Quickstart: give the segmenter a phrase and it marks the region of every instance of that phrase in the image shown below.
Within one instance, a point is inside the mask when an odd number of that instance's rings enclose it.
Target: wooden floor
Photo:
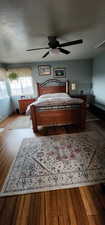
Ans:
[[[24,195],[20,195],[11,197],[0,197],[0,225],[105,225],[105,194],[102,189],[101,185],[95,185],[93,186],[84,187],[69,189],[61,190],[44,192]],[[15,157],[22,140],[27,137],[31,137],[35,136],[31,129],[21,129],[11,130],[5,129],[5,132],[0,134],[0,189],[1,189],[4,181],[12,162]],[[64,128],[56,128],[55,131],[50,129],[41,129],[38,135],[43,135],[64,133],[69,131]],[[10,117],[3,122],[0,126],[5,127],[9,123],[16,119],[18,117],[15,115]],[[96,122],[101,126],[103,126],[103,122]]]

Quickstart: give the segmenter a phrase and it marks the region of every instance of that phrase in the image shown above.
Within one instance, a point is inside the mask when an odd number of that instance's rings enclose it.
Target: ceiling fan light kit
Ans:
[[[50,49],[50,53],[51,57],[53,55],[60,55],[61,53],[59,49],[60,48],[56,48],[54,49]]]
[[[48,42],[49,40],[48,45],[49,47],[38,48],[34,49],[29,49],[25,51],[32,51],[37,50],[48,49],[50,50],[46,52],[42,57],[43,58],[47,57],[49,54],[52,55],[60,55],[61,53],[66,55],[70,54],[70,51],[63,48],[62,47],[72,46],[73,45],[82,44],[83,42],[83,40],[81,39],[68,42],[62,43],[60,45],[59,41],[58,41],[56,36],[48,36]]]

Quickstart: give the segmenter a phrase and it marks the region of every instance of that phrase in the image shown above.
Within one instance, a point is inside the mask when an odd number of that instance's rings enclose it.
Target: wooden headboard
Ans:
[[[44,82],[42,83],[37,83],[38,96],[45,94],[54,93],[59,93],[63,92],[68,93],[69,89],[69,81],[62,81],[55,79],[49,79]]]

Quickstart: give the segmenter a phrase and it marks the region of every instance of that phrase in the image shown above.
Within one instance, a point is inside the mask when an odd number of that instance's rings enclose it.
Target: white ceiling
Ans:
[[[77,39],[83,39],[84,43],[83,44],[64,48],[71,51],[71,55],[66,55],[62,54],[58,56],[48,56],[44,61],[61,60],[68,60],[86,58],[91,58],[105,50],[103,49],[95,47],[99,45],[99,43],[105,40],[105,0],[54,0],[0,0],[0,62],[5,63],[19,63],[28,62],[43,61],[42,56],[47,51],[45,50],[36,51],[30,52],[26,52],[26,49],[32,48],[43,47],[48,45],[47,36],[52,35],[58,36],[58,40],[61,42],[71,41]]]

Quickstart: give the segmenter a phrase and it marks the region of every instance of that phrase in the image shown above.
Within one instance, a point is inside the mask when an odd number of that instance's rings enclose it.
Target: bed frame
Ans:
[[[38,111],[36,110],[37,106],[33,105],[31,107],[31,114],[33,129],[34,133],[35,132],[39,131],[37,129],[38,125],[47,126],[57,125],[74,124],[78,125],[80,128],[84,128],[85,126],[86,109],[86,105],[84,101],[80,106],[80,108],[74,109],[59,109],[54,110]],[[69,83],[67,80],[66,82],[60,81],[56,79],[50,79],[46,81],[40,84],[41,83],[37,83],[38,95],[39,96],[43,94],[54,93],[59,93],[64,92],[68,93],[69,91]]]

